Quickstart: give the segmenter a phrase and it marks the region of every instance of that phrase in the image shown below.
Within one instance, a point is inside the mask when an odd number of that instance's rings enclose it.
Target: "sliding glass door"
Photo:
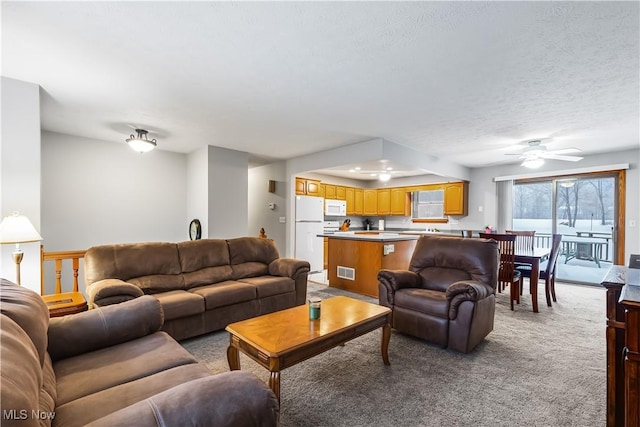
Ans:
[[[618,259],[618,224],[622,223],[618,204],[620,184],[620,175],[616,173],[604,174],[600,173],[580,176],[561,176],[535,180],[523,180],[514,182],[513,201],[513,229],[518,230],[536,230],[536,245],[549,247],[551,234],[556,233],[563,235],[561,250],[557,263],[557,276],[559,280],[593,284],[600,284],[609,267]]]

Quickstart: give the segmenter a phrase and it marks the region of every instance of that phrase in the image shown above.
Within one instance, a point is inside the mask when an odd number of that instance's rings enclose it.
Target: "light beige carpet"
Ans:
[[[465,355],[439,348],[393,331],[389,351],[391,366],[383,366],[380,354],[380,332],[376,331],[283,371],[281,378],[281,423],[282,427],[336,426],[605,426],[606,411],[605,292],[601,287],[557,284],[558,302],[550,308],[546,306],[543,291],[539,298],[540,313],[532,313],[530,298],[526,294],[514,312],[510,311],[508,293],[499,293],[494,330],[471,354]],[[182,342],[184,346],[214,372],[227,372],[226,349],[229,334],[223,331]],[[308,295],[324,297],[350,294],[310,282]],[[266,382],[268,372],[241,354],[242,369],[253,372]]]

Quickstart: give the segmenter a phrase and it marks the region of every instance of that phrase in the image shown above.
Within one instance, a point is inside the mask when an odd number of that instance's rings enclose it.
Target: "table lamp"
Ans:
[[[5,217],[0,224],[0,244],[16,244],[16,250],[12,253],[13,259],[16,265],[16,282],[20,286],[20,264],[23,258],[23,253],[19,246],[20,243],[37,242],[42,240],[42,238],[26,216],[22,215],[14,211],[11,215]]]

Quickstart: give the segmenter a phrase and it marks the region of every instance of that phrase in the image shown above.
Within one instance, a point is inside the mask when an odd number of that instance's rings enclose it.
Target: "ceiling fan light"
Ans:
[[[523,161],[521,165],[523,166],[531,169],[535,169],[540,167],[545,163],[544,159],[540,158],[528,158]]]

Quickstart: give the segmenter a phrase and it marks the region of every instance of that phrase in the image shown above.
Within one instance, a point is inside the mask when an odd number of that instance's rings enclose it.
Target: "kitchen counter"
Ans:
[[[416,240],[420,237],[418,235],[404,234],[388,232],[370,232],[365,231],[361,232],[339,232],[328,234],[321,234],[317,237],[325,237],[331,239],[341,239],[356,240],[378,242],[390,242],[399,241]]]
[[[359,232],[353,231],[319,235],[328,239],[328,272],[329,286],[334,287],[377,298],[378,294],[378,284],[377,275],[380,269],[408,269],[409,263],[419,236],[385,232],[380,233],[363,231]]]

